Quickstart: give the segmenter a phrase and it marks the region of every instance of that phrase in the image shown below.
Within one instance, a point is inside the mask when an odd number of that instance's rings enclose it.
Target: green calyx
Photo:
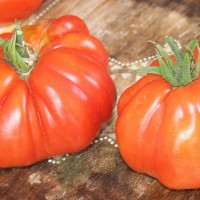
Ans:
[[[12,36],[11,40],[2,40],[4,39],[0,38],[0,45],[3,49],[4,57],[7,62],[16,70],[20,77],[25,79],[29,76],[30,72],[33,68],[38,58],[38,54],[37,53],[31,46],[26,43],[25,42],[23,38],[23,31],[22,31],[18,22],[17,20],[16,22],[16,29]]]
[[[158,44],[155,44],[155,48],[156,48],[158,52],[157,59],[158,57],[159,66],[152,66],[136,70],[136,72],[143,72],[156,74],[160,75],[165,79],[174,87],[186,86],[198,78],[200,71],[200,49],[198,43],[198,39],[195,39],[190,42],[187,46],[184,52],[181,52],[181,51],[177,43],[171,36],[166,36],[165,40],[170,47],[174,55],[176,61],[175,62],[173,61],[171,56],[167,53],[165,49]],[[198,52],[198,60],[195,59],[194,53],[193,53],[195,48],[197,48]]]

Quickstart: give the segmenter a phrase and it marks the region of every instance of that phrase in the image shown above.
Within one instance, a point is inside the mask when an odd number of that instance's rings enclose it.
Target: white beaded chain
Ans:
[[[142,59],[134,61],[135,62],[131,62],[125,63],[114,58],[110,57],[109,56],[109,61],[110,65],[117,65],[121,67],[130,67],[134,68],[133,66],[140,64],[145,62],[154,60],[157,56],[158,55],[153,55]],[[169,55],[172,54],[171,50],[168,44],[165,44],[164,47],[166,51],[167,51]],[[175,40],[180,49],[182,49],[181,43],[177,40]]]
[[[100,142],[106,141],[107,142],[111,145],[116,148],[118,148],[118,146],[115,140],[113,139],[108,136],[102,136],[94,140],[91,144],[92,145],[96,144]],[[52,157],[48,159],[48,162],[54,164],[60,164],[66,160],[68,156],[69,158],[70,154],[65,154],[61,156]]]
[[[45,8],[38,14],[36,14],[38,15],[27,24],[30,25],[31,25],[38,21],[42,16],[43,16],[52,8],[58,3],[59,3],[60,0],[55,0],[53,1]]]
[[[109,63],[112,65],[118,65],[122,67],[128,67],[139,64],[145,62],[149,60],[155,59],[157,57],[154,55],[150,56],[149,57],[134,61],[135,62],[125,63],[114,58],[109,57]]]

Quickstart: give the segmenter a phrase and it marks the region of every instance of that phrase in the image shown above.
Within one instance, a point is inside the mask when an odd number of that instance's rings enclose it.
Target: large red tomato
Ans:
[[[25,42],[22,39],[22,32],[19,27],[12,37],[10,41],[5,40],[3,44],[3,51],[0,55],[0,84],[1,88],[0,93],[0,167],[23,166],[28,165],[44,159],[48,157],[65,153],[77,152],[87,147],[97,135],[103,123],[107,121],[111,115],[116,96],[116,92],[114,84],[109,74],[108,61],[108,56],[106,51],[100,41],[90,35],[84,22],[77,17],[73,16],[64,16],[54,20],[46,20],[38,24],[31,26],[23,27]],[[3,38],[10,38],[12,34],[7,33],[2,35]]]
[[[43,0],[28,0],[30,1],[24,0],[0,0],[0,24],[3,23],[11,22],[15,20],[15,19],[19,19],[18,20],[25,17],[29,15],[33,12],[39,7]]]
[[[171,37],[167,37],[166,40],[174,51],[175,57],[170,57],[159,45],[155,45],[163,57],[163,60],[160,55],[157,60],[152,63],[155,67],[149,67],[144,70],[139,70],[150,72],[123,92],[118,103],[118,117],[116,125],[116,134],[117,140],[121,154],[127,164],[133,169],[142,173],[146,173],[159,179],[165,186],[175,189],[179,189],[200,188],[200,96],[200,80],[199,76],[200,68],[200,61],[197,48],[194,47],[197,45],[197,40],[192,41],[182,54],[177,45]]]

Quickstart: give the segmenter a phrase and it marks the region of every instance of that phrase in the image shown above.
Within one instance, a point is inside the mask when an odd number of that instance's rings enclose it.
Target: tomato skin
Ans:
[[[80,142],[78,151],[82,149],[82,146],[88,146],[97,134],[100,127],[101,123],[106,121],[109,117],[112,111],[113,97],[108,94],[114,92],[114,88],[112,87],[107,88],[107,85],[111,85],[112,83],[103,69],[95,69],[97,66],[80,57],[70,53],[64,48],[58,48],[42,56],[40,60],[31,75],[30,80],[30,86],[33,90],[33,95],[35,90],[37,91],[36,100],[38,106],[39,112],[45,116],[50,115],[46,113],[48,108],[49,107],[53,107],[54,119],[55,121],[48,119],[44,123],[45,132],[51,132],[51,137],[49,138],[55,142],[58,139],[65,143],[64,136],[59,138],[57,136],[57,132],[64,134],[66,129],[67,129],[74,133],[70,138],[71,142],[67,147],[69,152],[74,152],[73,146],[75,145],[73,141]],[[54,100],[52,97],[52,93],[56,91],[58,96],[54,95]],[[69,104],[72,108],[68,109],[64,106]],[[94,102],[94,94],[97,94]],[[66,140],[70,140],[66,134]],[[53,133],[55,134],[55,138],[52,137]],[[73,67],[69,65],[73,62]],[[58,83],[54,83],[56,78]],[[46,104],[47,108],[43,108]],[[106,109],[103,112],[102,108]],[[82,138],[75,138],[78,136]],[[46,63],[50,63],[47,66]],[[62,110],[63,114],[60,114]]]
[[[41,56],[50,50],[62,47],[69,47],[71,48],[67,50],[73,52],[75,51],[72,49],[77,49],[80,51],[76,52],[77,55],[79,52],[79,56],[84,57],[84,58],[89,60],[97,65],[101,66],[99,67],[103,66],[103,69],[108,71],[109,70],[108,61],[108,56],[105,49],[99,41],[95,38],[87,34],[77,33],[70,33],[72,34],[67,34],[59,39],[56,40],[44,46],[44,47],[40,52]]]
[[[0,19],[0,24],[4,23],[13,22],[17,19],[19,20],[25,17],[26,17],[36,10],[40,5],[42,2],[42,0],[38,0],[30,1],[27,2],[26,0],[1,0],[0,3],[0,14],[1,12]]]
[[[2,88],[0,92],[1,109],[0,110],[0,167],[8,167],[27,166],[52,156],[80,151],[89,146],[93,140],[98,134],[102,124],[110,118],[116,98],[116,91],[114,83],[111,78],[108,71],[108,56],[106,51],[102,44],[95,38],[90,36],[88,32],[79,31],[80,27],[75,28],[78,24],[77,19],[82,25],[81,19],[76,17],[76,21],[73,30],[58,36],[51,40],[48,36],[50,27],[52,23],[59,25],[61,19],[48,20],[36,25],[24,27],[26,42],[33,46],[37,44],[39,55],[39,59],[30,74],[28,79],[24,80],[20,78],[12,67],[4,61],[2,56],[0,62],[0,83]],[[65,16],[64,19],[71,23],[73,16]],[[74,38],[71,43],[64,43],[68,41],[65,37]],[[81,41],[89,41],[88,45],[80,45]],[[46,27],[45,32],[40,34],[44,27]],[[53,44],[59,44],[56,48]],[[2,37],[9,37],[7,34]]]
[[[183,189],[200,188],[200,152],[199,148],[200,142],[200,126],[199,122],[200,118],[200,93],[198,92],[200,88],[200,80],[199,78],[188,85],[174,88],[165,80],[159,75],[148,74],[142,78],[136,83],[129,87],[121,96],[118,103],[118,118],[116,124],[116,135],[117,141],[121,155],[129,167],[139,172],[144,173],[157,178],[161,183],[170,188],[175,189]],[[152,65],[158,64],[156,60]],[[195,52],[195,56],[197,60],[197,56]]]
[[[89,34],[89,31],[85,23],[77,17],[73,15],[63,16],[59,18],[55,21],[51,23],[50,27],[48,28],[47,33],[48,40],[52,41],[53,39],[62,37],[65,34],[71,32],[76,32],[85,34]]]
[[[59,38],[62,39],[62,37],[68,33],[73,33],[71,32],[82,34],[80,33],[88,35],[89,31],[85,23],[76,16],[72,15],[68,15],[66,16],[62,16],[56,20],[54,19],[45,19],[36,24],[28,26],[23,27],[24,32],[25,36],[25,40],[29,43],[31,43],[37,49],[42,48],[45,44],[50,42]],[[36,41],[39,42],[35,44]]]

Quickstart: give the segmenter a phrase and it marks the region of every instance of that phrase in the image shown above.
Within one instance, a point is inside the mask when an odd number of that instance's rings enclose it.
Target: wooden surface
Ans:
[[[116,108],[109,123],[101,130],[100,139],[97,138],[93,145],[78,154],[66,155],[36,164],[32,166],[24,168],[0,169],[0,200],[38,200],[42,199],[53,200],[61,199],[78,200],[105,200],[109,199],[114,200],[151,199],[167,199],[171,200],[175,199],[196,200],[200,200],[200,190],[188,190],[176,191],[170,190],[164,187],[155,179],[142,174],[138,174],[127,167],[123,161],[117,148],[113,143],[114,140],[108,140],[106,134],[111,138],[114,136],[114,126],[116,118]],[[175,1],[165,0],[88,0],[62,0],[58,1],[46,0],[38,10],[32,15],[22,21],[22,24],[31,24],[43,18],[54,17],[58,17],[65,14],[71,14],[76,15],[83,19],[89,27],[91,34],[100,39],[107,49],[111,58],[110,66],[112,76],[118,88],[118,94],[120,95],[126,87],[136,81],[137,77],[132,73],[132,69],[148,65],[155,53],[152,45],[146,41],[151,40],[163,44],[163,37],[167,35],[172,35],[184,46],[189,40],[200,33],[200,5],[198,0],[179,0]],[[9,30],[14,27],[9,24],[7,28],[2,28],[1,31]]]

